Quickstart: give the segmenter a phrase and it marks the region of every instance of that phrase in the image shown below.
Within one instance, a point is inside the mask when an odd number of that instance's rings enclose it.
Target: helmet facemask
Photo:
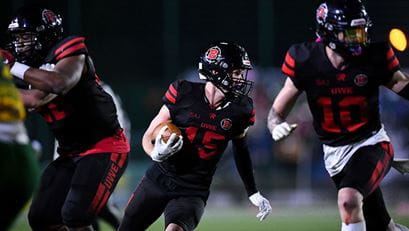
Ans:
[[[27,64],[35,62],[41,57],[42,46],[38,38],[38,33],[27,31],[17,31],[10,33],[10,39],[9,48],[19,62]]]

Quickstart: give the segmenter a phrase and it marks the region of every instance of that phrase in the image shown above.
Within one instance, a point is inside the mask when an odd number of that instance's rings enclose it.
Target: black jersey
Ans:
[[[245,97],[239,102],[227,102],[219,109],[214,109],[210,107],[205,98],[205,84],[201,83],[195,83],[183,80],[179,80],[172,83],[163,98],[163,102],[168,108],[170,112],[172,122],[181,129],[184,140],[183,149],[165,161],[160,163],[155,163],[154,169],[158,167],[179,184],[191,188],[205,190],[209,188],[217,164],[229,141],[243,133],[245,129],[254,123],[255,115],[251,98]]]
[[[44,61],[44,63],[50,63],[55,64],[66,57],[84,54],[86,58],[85,66],[86,70],[82,75],[79,81],[67,94],[59,96],[47,104],[37,109],[48,124],[59,144],[58,153],[62,155],[67,154],[74,155],[85,151],[102,139],[114,135],[120,127],[117,118],[116,110],[111,96],[104,91],[100,85],[91,59],[89,56],[83,37],[70,36],[61,41],[53,47]]]
[[[282,71],[290,77],[297,89],[305,91],[310,109],[314,120],[314,127],[321,141],[326,144],[333,146],[343,145],[358,141],[369,136],[381,128],[379,109],[379,86],[387,84],[391,79],[395,71],[399,70],[399,62],[390,46],[386,43],[372,43],[364,49],[362,55],[352,58],[343,71],[334,68],[327,57],[324,43],[307,42],[291,46],[286,56]]]

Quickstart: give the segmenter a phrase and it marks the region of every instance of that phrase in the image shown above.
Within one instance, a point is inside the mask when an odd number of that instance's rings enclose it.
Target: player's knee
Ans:
[[[68,203],[66,203],[63,207],[61,213],[63,220],[64,224],[66,224],[70,229],[70,230],[74,228],[78,228],[91,226],[91,224],[94,218],[95,217],[91,214],[85,209],[79,208],[78,206],[74,206]]]
[[[165,231],[184,231],[184,229],[180,226],[174,223],[172,223],[167,226]]]
[[[355,211],[360,210],[361,210],[363,197],[362,196],[357,190],[350,188],[344,188],[339,191],[338,196],[338,205],[339,209],[349,214]]]

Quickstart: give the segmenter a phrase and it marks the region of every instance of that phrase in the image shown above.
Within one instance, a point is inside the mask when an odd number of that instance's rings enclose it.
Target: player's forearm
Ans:
[[[283,122],[285,118],[280,114],[276,112],[276,109],[272,106],[269,112],[267,122],[267,126],[270,131],[272,131],[276,125],[277,125]]]
[[[42,100],[47,94],[39,90],[34,89],[30,90],[26,90],[20,89],[20,94],[22,98],[24,105],[27,108],[35,108],[41,105]]]
[[[153,148],[153,146],[151,136],[149,136],[145,131],[145,133],[142,139],[142,146],[145,152],[149,157],[152,152]]]
[[[252,195],[258,191],[256,185],[254,177],[252,162],[246,140],[246,138],[242,138],[238,139],[235,139],[231,142],[233,142],[233,147],[234,157],[237,169],[245,187],[248,196]]]
[[[41,90],[45,92],[57,94],[62,94],[66,93],[65,88],[65,77],[58,73],[53,71],[47,71],[34,68],[30,68],[25,72],[24,77],[24,81],[25,81],[30,84],[34,88]]]

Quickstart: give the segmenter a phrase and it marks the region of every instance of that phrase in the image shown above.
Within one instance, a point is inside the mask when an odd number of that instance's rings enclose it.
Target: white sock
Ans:
[[[361,221],[363,222],[353,223],[352,223],[348,225],[344,223],[342,223],[342,227],[341,231],[366,231],[365,221]]]

